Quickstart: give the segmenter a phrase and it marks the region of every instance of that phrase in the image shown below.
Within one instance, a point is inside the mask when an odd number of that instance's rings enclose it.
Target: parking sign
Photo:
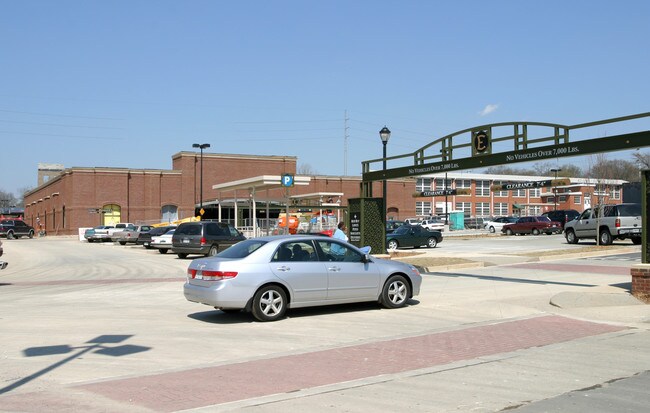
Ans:
[[[294,185],[294,175],[290,174],[286,174],[282,175],[282,186],[285,187],[293,187]]]

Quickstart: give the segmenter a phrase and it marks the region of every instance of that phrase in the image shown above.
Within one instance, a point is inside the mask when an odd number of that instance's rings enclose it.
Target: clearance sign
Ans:
[[[571,182],[567,179],[551,179],[553,180],[534,181],[526,182],[504,183],[505,184],[491,185],[491,191],[501,191],[514,190],[535,188],[548,187],[554,187],[567,185]]]
[[[413,194],[413,197],[434,197],[438,196],[459,195],[471,195],[471,188],[460,188],[458,189],[451,189],[443,190],[427,191],[417,192]]]

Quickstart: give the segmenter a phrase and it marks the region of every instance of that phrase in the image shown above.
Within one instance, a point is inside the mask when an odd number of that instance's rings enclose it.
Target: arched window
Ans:
[[[162,217],[161,221],[164,222],[172,222],[178,220],[178,207],[174,205],[166,205],[161,208],[161,211]]]

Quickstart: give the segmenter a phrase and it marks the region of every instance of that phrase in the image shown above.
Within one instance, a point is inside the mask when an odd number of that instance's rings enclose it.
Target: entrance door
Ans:
[[[114,204],[106,204],[102,209],[102,225],[114,225],[121,222],[121,206]]]

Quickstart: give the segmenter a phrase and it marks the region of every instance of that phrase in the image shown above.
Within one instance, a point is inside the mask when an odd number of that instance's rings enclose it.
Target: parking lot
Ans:
[[[629,267],[638,261],[641,248],[628,242],[617,243],[600,256],[570,255],[559,261],[540,261],[524,254],[533,251],[577,249],[590,244],[567,245],[562,236],[465,238],[448,236],[436,249],[418,249],[427,255],[462,256],[488,266],[425,273],[421,293],[405,309],[385,310],[374,303],[290,310],[287,318],[273,323],[258,323],[249,314],[228,314],[185,300],[181,291],[189,260],[136,246],[84,243],[72,238],[49,237],[6,241],[4,247],[9,267],[0,273],[0,315],[2,367],[0,371],[0,409],[4,411],[43,411],[44,402],[51,411],[210,411],[247,409],[255,411],[308,411],[312,410],[389,411],[405,408],[415,411],[494,411],[532,403],[650,369],[649,306],[625,300],[613,306],[553,306],[550,300],[564,294],[604,294],[630,298],[624,290],[630,281]],[[603,360],[616,358],[616,366]]]

